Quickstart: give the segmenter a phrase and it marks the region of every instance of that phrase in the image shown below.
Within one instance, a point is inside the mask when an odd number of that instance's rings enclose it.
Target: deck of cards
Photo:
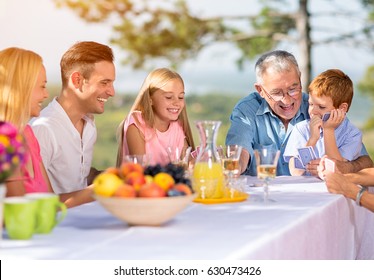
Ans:
[[[325,169],[326,171],[335,172],[335,162],[332,160],[328,158],[326,158],[324,159],[324,163]]]
[[[309,146],[308,147],[298,148],[298,152],[299,156],[296,158],[295,159],[295,168],[302,169],[304,169],[311,160],[317,159],[317,157],[315,154],[313,147]]]

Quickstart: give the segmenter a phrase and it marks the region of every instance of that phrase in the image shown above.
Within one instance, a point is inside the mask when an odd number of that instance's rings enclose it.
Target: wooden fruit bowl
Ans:
[[[130,225],[145,226],[160,226],[173,218],[190,204],[196,198],[195,194],[183,196],[146,198],[138,198],[106,197],[94,194],[94,198],[108,211],[114,216]]]

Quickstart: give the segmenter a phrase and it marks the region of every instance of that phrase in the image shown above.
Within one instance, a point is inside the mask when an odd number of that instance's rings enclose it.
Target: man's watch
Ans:
[[[359,185],[357,185],[361,188],[357,194],[356,199],[356,205],[361,206],[361,198],[364,192],[367,191],[367,187],[363,187]]]

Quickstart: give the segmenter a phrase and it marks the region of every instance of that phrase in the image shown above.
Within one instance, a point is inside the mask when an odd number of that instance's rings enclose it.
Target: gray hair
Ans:
[[[270,68],[271,68],[278,73],[289,71],[295,66],[300,77],[301,73],[298,64],[293,54],[286,51],[280,50],[274,50],[276,51],[271,51],[264,54],[258,59],[255,65],[255,69],[256,77],[257,82],[261,84],[264,82],[262,78],[264,73]]]

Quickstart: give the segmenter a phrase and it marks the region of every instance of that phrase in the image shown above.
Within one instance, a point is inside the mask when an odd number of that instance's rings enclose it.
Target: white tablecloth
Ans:
[[[270,187],[270,195],[276,202],[265,205],[257,201],[262,195],[262,187],[246,187],[251,196],[246,202],[209,205],[194,203],[168,223],[160,227],[131,227],[112,216],[96,202],[69,209],[66,219],[48,235],[34,235],[31,240],[24,241],[8,240],[5,233],[0,243],[0,258],[51,259],[128,259],[137,260],[220,259],[370,259],[374,259],[374,213],[355,205],[354,202],[342,196],[328,193],[323,182],[311,177],[277,177]],[[250,182],[257,180],[250,177]]]

